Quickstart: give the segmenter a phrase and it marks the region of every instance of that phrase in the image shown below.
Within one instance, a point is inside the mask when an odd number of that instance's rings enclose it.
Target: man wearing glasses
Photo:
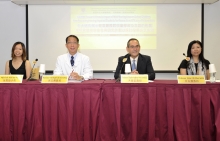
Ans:
[[[68,49],[68,53],[58,56],[56,64],[56,69],[55,67],[54,74],[57,75],[68,75],[70,79],[83,81],[81,80],[87,80],[93,78],[93,71],[92,67],[90,63],[89,57],[78,52],[79,44],[79,40],[77,36],[73,35],[69,35],[66,39],[66,48]]]
[[[148,79],[150,80],[154,80],[155,78],[155,73],[152,64],[150,56],[140,54],[140,45],[138,40],[134,38],[132,38],[128,40],[126,49],[128,53],[124,56],[119,57],[118,62],[118,63],[114,76],[115,79],[117,79],[120,77],[120,73],[123,74],[125,74],[125,65],[123,64],[130,64],[131,66],[131,74],[148,74]]]

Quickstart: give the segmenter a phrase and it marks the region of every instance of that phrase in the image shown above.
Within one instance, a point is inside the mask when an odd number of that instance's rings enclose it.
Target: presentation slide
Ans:
[[[116,6],[112,7],[106,6],[77,6],[79,7],[71,6],[71,33],[80,36],[80,41],[86,46],[82,46],[81,49],[124,49],[124,45],[127,41],[129,36],[138,36],[138,40],[144,44],[146,44],[149,46],[145,46],[141,49],[156,49],[156,18],[157,20],[156,11],[156,6]],[[119,42],[118,46],[114,46],[110,45],[114,42]],[[97,42],[99,45],[97,46]]]
[[[95,71],[115,71],[118,61],[118,57],[123,56],[127,54],[126,50],[127,42],[130,38],[135,38],[139,40],[140,46],[140,53],[151,56],[152,63],[155,70],[162,71],[176,71],[180,63],[184,58],[183,53],[186,53],[189,42],[193,40],[201,40],[201,4],[128,4],[90,5],[29,5],[28,11],[29,35],[29,57],[31,62],[37,58],[39,58],[38,65],[42,63],[46,65],[46,70],[54,70],[55,68],[56,60],[58,56],[68,52],[65,45],[65,41],[66,37],[72,34],[78,36],[80,45],[79,52],[89,56],[92,66]]]

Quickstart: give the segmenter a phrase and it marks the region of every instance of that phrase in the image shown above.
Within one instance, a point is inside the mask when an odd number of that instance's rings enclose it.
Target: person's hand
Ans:
[[[81,80],[82,79],[80,75],[76,72],[72,72],[70,75],[73,79],[77,80]]]
[[[139,74],[137,70],[134,70],[130,73],[133,74]]]

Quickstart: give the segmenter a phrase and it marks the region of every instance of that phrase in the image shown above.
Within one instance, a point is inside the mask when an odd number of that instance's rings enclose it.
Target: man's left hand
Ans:
[[[139,74],[137,70],[134,70],[130,73],[133,74]]]

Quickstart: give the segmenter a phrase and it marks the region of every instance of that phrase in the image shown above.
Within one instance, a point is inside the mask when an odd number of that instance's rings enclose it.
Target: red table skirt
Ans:
[[[98,80],[100,81],[93,81],[77,84],[41,84],[37,83],[9,84],[0,84],[0,141],[220,141],[220,84],[192,85],[179,85],[172,81],[157,81],[147,84],[123,84]]]

